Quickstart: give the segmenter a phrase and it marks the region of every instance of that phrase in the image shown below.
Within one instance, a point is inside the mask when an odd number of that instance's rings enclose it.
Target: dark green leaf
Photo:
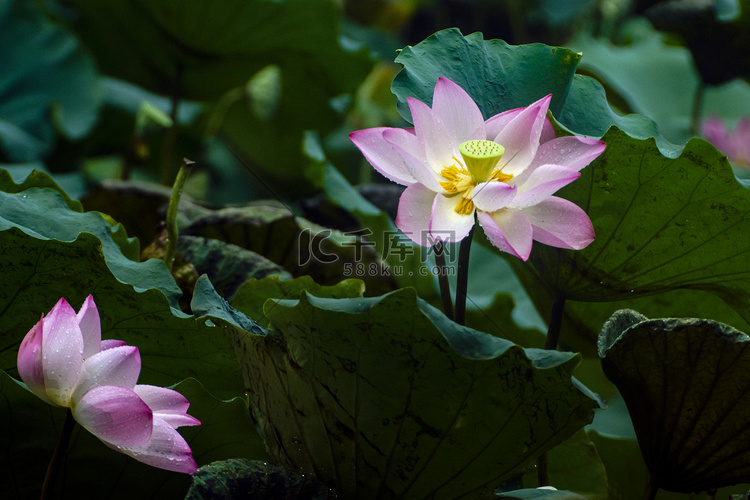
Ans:
[[[255,253],[237,246],[216,240],[189,236],[180,236],[178,243],[178,254],[183,260],[191,263],[199,274],[207,274],[220,295],[230,301],[241,285],[250,279],[260,279],[270,276],[276,276],[282,279],[291,279],[291,274],[282,267]]]
[[[726,325],[703,319],[647,319],[634,311],[624,310],[616,313],[603,327],[599,340],[599,353],[605,373],[618,387],[628,407],[644,459],[656,486],[670,491],[685,492],[698,492],[750,481],[750,400],[748,393],[750,386],[750,337]]]
[[[239,311],[235,309],[222,297],[218,295],[207,275],[201,275],[196,282],[195,288],[191,304],[191,308],[196,316],[199,316],[202,321],[210,320],[212,323],[235,329],[239,332],[244,333],[251,333],[254,335],[265,336],[267,332],[255,322]]]
[[[279,206],[254,204],[243,207],[233,207],[202,213],[181,230],[181,234],[219,240],[250,250],[285,268],[294,276],[311,275],[316,282],[325,285],[334,285],[344,278],[359,278],[365,282],[367,295],[376,295],[394,289],[393,280],[384,268],[380,258],[373,250],[372,245],[354,235],[318,226],[300,217],[295,217],[288,209]]]
[[[263,460],[267,458],[264,441],[258,433],[251,418],[245,397],[237,397],[226,400],[218,399],[210,394],[198,380],[190,378],[177,384],[174,389],[183,394],[190,402],[189,413],[201,421],[201,426],[181,427],[180,432],[190,445],[198,465],[205,465],[215,461],[230,458],[242,458]]]
[[[653,140],[641,141],[632,138],[614,128],[602,138],[608,144],[605,152],[585,169],[578,180],[559,193],[582,207],[591,217],[596,233],[596,240],[582,251],[565,251],[536,244],[529,260],[558,297],[594,302],[626,299],[689,287],[712,292],[722,298],[744,317],[750,309],[750,261],[745,257],[750,221],[745,215],[750,212],[750,192],[737,183],[725,158],[708,143],[699,139],[691,140],[677,159],[670,159],[660,154]]]
[[[304,294],[301,299],[266,303],[265,312],[273,327],[266,341],[249,345],[242,342],[239,347],[254,414],[266,436],[272,460],[302,468],[336,489],[345,498],[476,498],[493,490],[541,452],[561,442],[590,420],[595,402],[571,384],[570,374],[579,357],[569,353],[522,349],[509,342],[450,322],[443,314],[417,298],[413,290],[403,289],[378,298],[346,299],[320,299]]]
[[[288,281],[282,280],[278,277],[274,276],[262,279],[252,279],[244,284],[231,302],[232,306],[267,327],[269,323],[263,312],[264,305],[268,299],[298,299],[304,291],[317,297],[332,298],[351,298],[362,297],[365,291],[363,282],[355,279],[344,280],[333,286],[325,286],[316,284],[310,276],[304,276]]]
[[[80,204],[68,200],[44,173],[34,173],[20,187],[12,182],[9,176],[4,179],[0,178],[0,204],[2,211],[0,218],[0,232],[15,227],[36,238],[72,242],[83,232],[96,236],[100,243],[108,266],[117,279],[124,283],[130,283],[139,291],[155,288],[161,290],[172,304],[176,304],[178,298],[181,293],[163,262],[153,259],[142,263],[131,260],[123,254],[123,248],[131,257],[133,253],[131,244],[121,227],[112,227],[108,221],[99,214],[94,212],[81,213],[70,209],[69,205],[80,211]],[[35,187],[46,188],[49,185],[52,189],[35,189]]]
[[[171,94],[170,83],[179,81],[181,97],[200,100],[217,98],[230,88],[245,85],[250,78],[272,61],[278,61],[284,73],[287,69],[315,68],[305,80],[309,94],[332,97],[340,93],[343,85],[355,86],[369,66],[365,58],[347,53],[337,40],[338,17],[335,4],[325,0],[249,0],[194,1],[187,5],[178,0],[134,1],[117,0],[103,4],[89,0],[74,0],[82,15],[75,26],[107,73],[127,81],[131,81],[160,94]]]
[[[310,190],[306,184],[298,182],[302,177],[300,144],[303,131],[313,129],[327,132],[339,125],[341,117],[329,102],[342,94],[353,94],[373,64],[365,54],[348,52],[339,42],[339,14],[337,4],[330,0],[196,0],[186,4],[178,0],[119,0],[107,2],[75,0],[82,14],[75,26],[107,74],[141,85],[158,94],[175,95],[182,99],[207,100],[215,104],[209,135],[220,131],[231,142],[233,151],[247,163],[265,170],[263,177],[286,181],[291,190]],[[270,74],[274,78],[262,93],[259,82]],[[269,99],[268,86],[277,98]],[[272,106],[257,106],[261,102],[276,104]]]
[[[270,500],[332,500],[336,498],[335,494],[312,477],[292,468],[273,465],[266,462],[233,459],[213,463],[200,468],[193,476],[192,483],[185,500],[224,500],[250,498]]]
[[[560,490],[566,490],[585,497],[590,500],[608,500],[608,489],[607,472],[596,449],[583,429],[570,438],[549,451],[547,455],[549,466],[549,484]],[[524,484],[528,486],[538,485],[537,467],[533,466],[524,477]],[[512,492],[503,493],[510,496]],[[596,410],[597,414],[602,410]]]
[[[33,170],[27,174],[22,176],[24,180],[19,185],[9,171],[4,168],[0,170],[0,190],[9,193],[19,193],[30,188],[49,188],[58,192],[63,199],[70,210],[76,212],[82,212],[83,210],[81,203],[70,198],[62,188],[47,174],[39,170]]]
[[[501,40],[484,40],[481,33],[475,33],[464,37],[458,29],[453,28],[438,32],[416,45],[402,50],[395,61],[405,66],[394,81],[392,89],[399,99],[400,112],[406,120],[410,116],[406,102],[406,97],[412,97],[431,105],[434,86],[439,77],[446,77],[462,87],[476,102],[486,119],[500,112],[528,105],[548,94],[553,94],[550,110],[558,121],[576,134],[599,137],[614,125],[636,138],[657,137],[659,148],[664,154],[675,156],[680,150],[660,136],[653,121],[638,115],[619,116],[609,107],[602,86],[592,78],[574,74],[582,55],[567,49],[539,44],[512,46]]]
[[[47,156],[55,142],[55,131],[59,130],[68,138],[80,138],[91,128],[96,120],[100,97],[98,76],[91,58],[80,46],[76,38],[61,26],[46,19],[42,11],[35,3],[21,0],[5,0],[0,7],[0,45],[6,49],[0,52],[0,65],[3,69],[0,78],[0,93],[3,97],[0,103],[0,145],[5,156],[12,161],[31,161]]]

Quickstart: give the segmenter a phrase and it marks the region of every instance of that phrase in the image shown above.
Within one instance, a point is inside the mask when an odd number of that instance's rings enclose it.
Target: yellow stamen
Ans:
[[[490,181],[496,180],[497,181],[503,182],[507,182],[513,179],[514,175],[510,174],[503,173],[500,169],[496,169],[492,174],[489,180]]]
[[[476,184],[468,171],[464,168],[453,165],[443,168],[440,175],[447,180],[439,183],[443,188],[450,193],[462,192],[475,186]]]
[[[472,201],[462,196],[455,209],[458,214],[465,215],[471,215],[474,211],[474,205]]]

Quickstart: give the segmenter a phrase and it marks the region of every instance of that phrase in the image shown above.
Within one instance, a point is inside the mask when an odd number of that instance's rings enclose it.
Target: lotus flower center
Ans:
[[[461,215],[469,215],[473,213],[475,208],[471,198],[473,188],[480,183],[494,181],[506,182],[512,179],[513,175],[502,173],[501,168],[498,164],[505,151],[503,146],[495,142],[487,140],[473,140],[462,143],[459,147],[459,151],[466,165],[454,156],[455,163],[442,169],[440,175],[446,180],[439,183],[449,195],[459,195],[462,196],[454,210]]]

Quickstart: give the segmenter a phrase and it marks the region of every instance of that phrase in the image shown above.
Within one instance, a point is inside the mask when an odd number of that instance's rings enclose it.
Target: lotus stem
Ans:
[[[71,438],[75,423],[71,410],[69,408],[66,413],[66,418],[56,447],[54,451],[47,469],[40,497],[40,500],[45,500],[52,497],[52,492],[54,485],[57,476],[64,456]]]
[[[450,319],[454,319],[454,314],[446,262],[445,257],[444,248],[442,241],[438,240],[433,246],[438,274],[438,280],[444,313]]]
[[[559,339],[564,310],[565,302],[565,298],[556,298],[552,305],[545,344],[545,349],[550,350],[556,350]],[[547,453],[545,452],[537,458],[537,474],[539,486],[545,486],[549,485],[549,466]]]
[[[465,325],[465,317],[468,281],[469,260],[474,231],[476,224],[470,231],[466,238],[461,241],[459,251],[457,277],[457,284],[454,321],[461,325]]]
[[[550,350],[556,350],[558,344],[560,335],[565,303],[565,298],[556,298],[552,305],[545,344],[545,349]]]

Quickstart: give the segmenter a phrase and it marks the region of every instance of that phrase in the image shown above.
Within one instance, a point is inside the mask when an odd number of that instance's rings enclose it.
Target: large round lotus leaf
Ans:
[[[750,481],[750,337],[726,325],[705,319],[649,319],[630,310],[622,310],[615,313],[604,326],[599,338],[599,354],[605,374],[619,389],[628,407],[644,459],[656,487],[678,492],[698,492]]]
[[[596,403],[572,382],[570,374],[579,359],[576,354],[521,348],[507,341],[452,323],[440,312],[418,299],[413,289],[405,288],[377,298],[323,299],[304,294],[299,300],[267,301],[264,312],[273,327],[265,341],[240,342],[238,348],[253,412],[266,438],[271,461],[303,468],[337,491],[343,499],[437,498],[454,499],[475,499],[488,494],[541,453],[558,444],[590,421]]]
[[[69,138],[79,138],[87,132],[95,122],[100,101],[99,81],[92,59],[80,46],[76,39],[63,28],[47,19],[35,3],[21,0],[10,0],[0,3],[0,63],[0,144],[3,155],[12,161],[30,161],[44,157],[54,145],[56,129]]]
[[[602,139],[608,144],[603,154],[583,170],[580,178],[557,193],[584,209],[591,218],[597,238],[583,250],[571,252],[535,243],[529,260],[538,276],[530,274],[525,264],[516,259],[510,260],[533,296],[551,292],[555,296],[583,302],[605,302],[628,299],[689,288],[709,292],[721,298],[747,320],[750,316],[750,262],[746,257],[747,236],[750,231],[750,192],[737,182],[724,156],[705,140],[692,139],[679,157],[673,159],[661,155],[653,140],[636,140],[613,127]]]
[[[661,151],[670,156],[678,155],[679,149],[660,136],[653,121],[640,115],[620,116],[610,109],[603,87],[593,78],[575,74],[581,55],[568,49],[537,44],[513,46],[501,40],[484,40],[481,33],[475,33],[464,37],[458,29],[448,29],[436,33],[415,46],[403,49],[395,60],[405,67],[395,78],[392,89],[399,99],[399,111],[405,119],[410,120],[410,113],[406,103],[407,97],[412,97],[431,105],[435,82],[440,77],[446,77],[461,86],[475,100],[485,119],[504,111],[528,105],[548,94],[553,94],[549,110],[564,126],[579,135],[602,136],[613,124],[636,138],[656,137]]]

